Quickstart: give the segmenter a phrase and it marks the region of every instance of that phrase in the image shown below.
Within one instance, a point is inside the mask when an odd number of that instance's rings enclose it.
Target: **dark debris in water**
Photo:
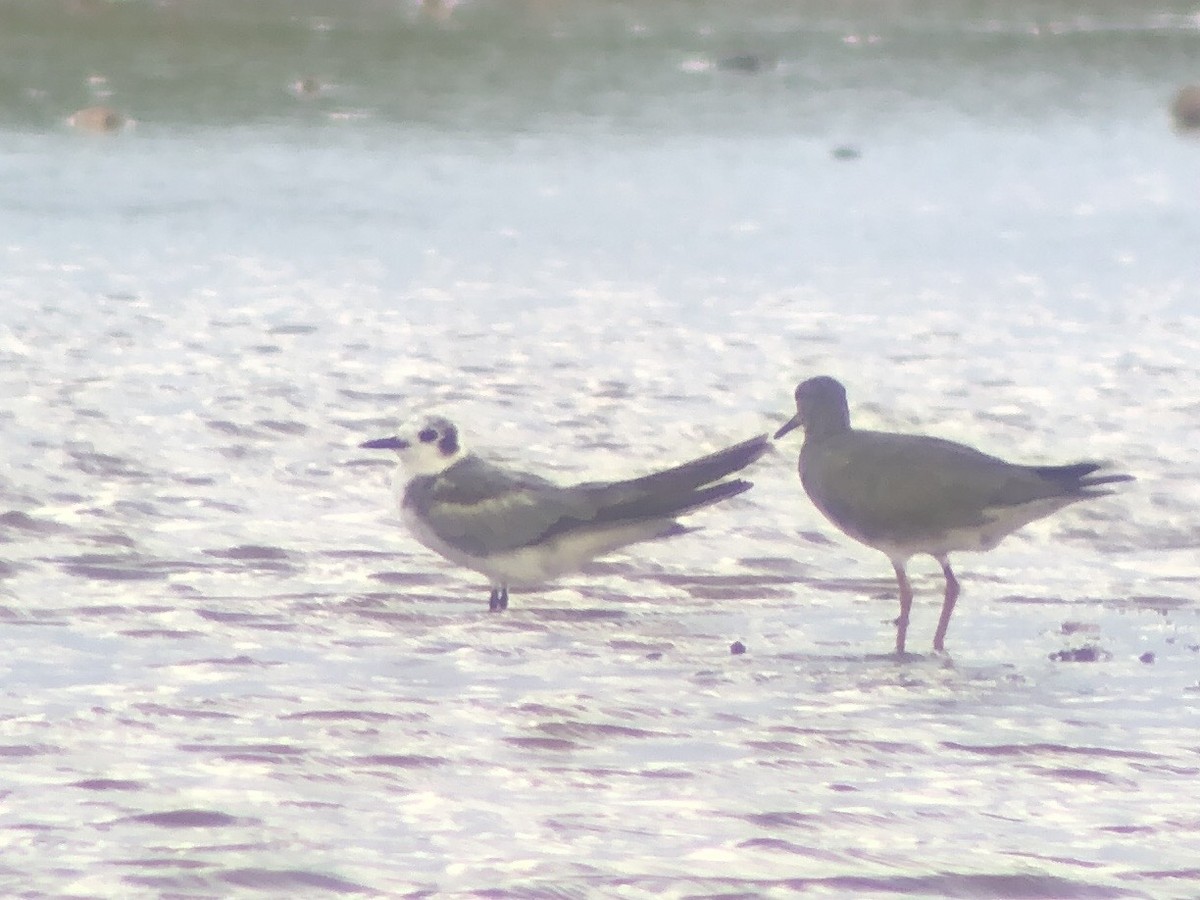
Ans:
[[[1053,661],[1070,662],[1096,662],[1111,659],[1111,654],[1096,646],[1085,646],[1077,648],[1068,648],[1049,654],[1048,658]]]
[[[730,651],[731,655],[741,655],[745,653],[747,649],[744,643],[740,641],[734,641],[730,646]]]

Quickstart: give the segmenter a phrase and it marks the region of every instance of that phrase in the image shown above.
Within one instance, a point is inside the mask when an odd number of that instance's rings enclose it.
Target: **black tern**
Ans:
[[[558,485],[538,475],[505,469],[466,450],[455,425],[441,416],[430,416],[392,436],[362,443],[361,448],[394,450],[401,461],[395,484],[402,517],[416,540],[451,561],[484,574],[491,583],[490,611],[507,609],[509,586],[534,587],[579,570],[593,559],[633,543],[687,532],[675,518],[745,492],[752,483],[743,479],[721,480],[759,459],[772,445],[765,434],[678,466],[631,480]]]
[[[990,551],[1012,532],[1069,504],[1113,493],[1099,486],[1134,480],[1128,474],[1094,474],[1103,464],[1088,461],[1056,466],[1019,466],[962,444],[929,436],[856,430],[851,426],[845,388],[833,378],[822,376],[803,381],[795,391],[797,414],[775,433],[776,440],[799,426],[806,432],[798,460],[802,486],[818,510],[848,536],[889,556],[899,586],[900,614],[896,622],[896,652],[904,653],[912,595],[905,564],[915,554],[929,554],[940,563],[945,579],[944,600],[933,644],[934,650],[941,651],[960,587],[947,558],[952,551]]]

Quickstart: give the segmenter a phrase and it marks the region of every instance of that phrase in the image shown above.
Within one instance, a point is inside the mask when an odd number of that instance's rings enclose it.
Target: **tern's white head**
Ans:
[[[466,452],[460,441],[457,427],[443,416],[427,416],[407,422],[394,436],[368,441],[359,446],[368,449],[390,449],[395,451],[407,475],[411,477],[440,474],[465,456]]]

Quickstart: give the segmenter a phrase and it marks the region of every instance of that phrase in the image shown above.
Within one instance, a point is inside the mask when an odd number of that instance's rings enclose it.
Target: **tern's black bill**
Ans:
[[[393,436],[368,441],[360,444],[360,447],[366,449],[382,449],[399,450],[408,448],[410,446],[409,442],[398,437]]]

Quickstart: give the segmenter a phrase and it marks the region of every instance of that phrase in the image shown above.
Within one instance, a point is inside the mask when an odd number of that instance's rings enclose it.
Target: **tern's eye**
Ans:
[[[418,437],[421,442],[426,443],[432,442],[438,438],[438,432],[432,428],[426,428],[419,432]]]

